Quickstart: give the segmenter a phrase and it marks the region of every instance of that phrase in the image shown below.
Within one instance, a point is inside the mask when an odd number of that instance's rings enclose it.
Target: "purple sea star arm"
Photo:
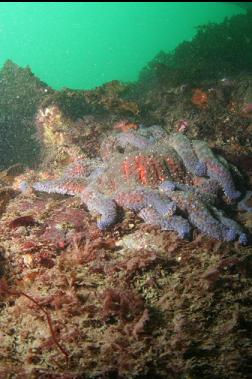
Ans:
[[[195,205],[195,209],[189,211],[189,215],[188,217],[191,223],[199,229],[203,233],[209,236],[218,240],[225,241],[231,241],[235,240],[236,236],[236,232],[231,228],[217,221],[209,212],[205,207],[198,203]]]
[[[176,211],[176,207],[177,209],[175,202],[171,201],[167,198],[161,198],[160,194],[156,193],[152,193],[154,194],[150,194],[148,199],[147,200],[147,204],[151,205],[161,216],[165,216],[164,217],[173,215]]]
[[[158,191],[142,189],[140,189],[133,191],[128,191],[118,192],[115,196],[115,201],[121,206],[137,212],[146,207],[152,207],[162,216],[166,216],[174,214],[176,210],[176,204],[168,199],[161,196]]]
[[[208,146],[206,142],[197,140],[196,139],[193,143],[194,149],[199,159],[205,163],[207,168],[207,175],[212,179],[218,182],[223,190],[225,194],[230,200],[234,200],[240,197],[240,192],[236,190],[234,182],[231,174],[227,168],[219,161],[212,151]]]
[[[159,226],[162,230],[171,230],[177,232],[180,237],[184,239],[184,238],[188,238],[190,237],[191,229],[189,222],[180,216],[178,216],[174,215],[168,218],[162,217],[154,208],[150,207],[147,207],[142,209],[139,213],[139,217],[141,217],[145,223],[155,226]]]
[[[171,181],[165,180],[167,181],[162,182],[159,187],[159,189],[161,192],[168,193],[172,191],[176,191],[174,190],[178,189],[178,183]]]
[[[234,220],[230,219],[231,218],[226,217],[222,211],[214,207],[211,207],[211,209],[214,214],[219,220],[220,222],[231,230],[239,237],[239,240],[238,240],[241,245],[247,245],[249,242],[249,237],[245,232],[241,226]]]
[[[164,181],[159,187],[160,191],[165,192],[169,197],[169,192],[172,197],[177,197],[184,210],[191,211],[189,217],[190,221],[202,231],[204,232],[205,227],[199,225],[199,220],[205,220],[204,223],[209,226],[211,225],[211,236],[215,235],[217,239],[234,240],[239,235],[239,243],[246,246],[249,242],[249,236],[244,232],[243,228],[235,221],[225,216],[224,212],[218,209],[211,204],[207,197],[200,198],[197,193],[198,200],[205,200],[209,207],[210,205],[211,212],[216,218],[220,222],[216,225],[216,220],[212,217],[207,208],[201,204],[200,206],[200,201],[193,200],[189,201],[189,195],[184,192],[183,197],[181,191],[185,191],[189,186],[183,184],[179,184],[174,182]],[[180,190],[180,192],[175,192],[172,196],[171,192],[176,190]],[[219,227],[219,235],[217,229],[216,231],[216,226]],[[196,192],[191,191],[192,194]],[[194,201],[194,206],[192,205]],[[208,233],[205,231],[206,235]]]
[[[172,191],[178,190],[192,193],[196,195],[202,202],[209,204],[213,204],[215,203],[217,198],[214,192],[206,192],[204,187],[202,190],[201,187],[196,187],[191,185],[183,184],[171,181],[164,181],[159,187],[159,191],[162,193],[169,195],[169,192]]]
[[[202,201],[200,201],[196,195],[192,193],[183,191],[170,191],[167,195],[177,204],[178,208],[187,213],[189,221],[203,233],[215,239],[225,241],[231,241],[236,238],[236,234],[233,229],[223,224],[213,217],[207,208]]]
[[[81,200],[85,203],[87,207],[90,212],[95,212],[100,214],[100,217],[97,222],[98,229],[104,230],[108,228],[114,224],[117,220],[117,207],[115,202],[111,199],[98,192],[91,188],[86,188],[81,195]]]
[[[46,192],[50,194],[53,193],[57,193],[65,195],[66,194],[70,195],[74,195],[74,193],[64,188],[62,180],[58,179],[57,180],[53,180],[41,182],[35,182],[31,187],[37,191]]]
[[[177,134],[173,134],[169,137],[168,142],[169,140],[169,145],[173,147],[174,149],[181,158],[187,170],[194,175],[199,176],[204,176],[206,173],[206,167],[205,163],[198,158],[194,152],[193,149],[191,142],[185,135],[179,133]]]
[[[50,194],[56,193],[64,195],[78,195],[85,189],[86,185],[86,184],[83,179],[73,178],[74,179],[62,177],[63,178],[41,182],[35,182],[31,187],[37,191],[46,192]]]
[[[191,234],[191,228],[190,224],[187,220],[180,216],[176,215],[175,215],[164,221],[164,226],[163,230],[172,230],[176,231],[181,238],[186,239],[190,238]]]
[[[131,132],[124,132],[117,134],[116,138],[119,143],[122,147],[126,147],[128,145],[135,147],[140,150],[142,150],[150,146],[152,143],[149,139],[142,136],[138,134]]]
[[[140,135],[147,138],[151,141],[155,142],[167,137],[167,132],[159,125],[153,125],[149,127],[145,127],[147,126],[140,125],[140,127],[138,131]]]

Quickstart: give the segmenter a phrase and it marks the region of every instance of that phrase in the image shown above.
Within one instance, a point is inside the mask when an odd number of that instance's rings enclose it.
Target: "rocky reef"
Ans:
[[[251,73],[251,67],[252,55],[251,51],[252,45],[251,37],[252,31],[252,11],[251,9],[244,15],[238,15],[226,20],[222,23],[216,25],[215,23],[199,26],[195,37],[190,41],[185,41],[177,46],[175,50],[169,53],[161,52],[140,72],[140,81],[144,86],[153,85],[156,81],[161,85],[177,86],[186,83],[195,83],[206,80],[215,80],[227,77],[233,77],[245,73]]]
[[[244,67],[237,68],[237,75],[225,68],[225,78],[206,77],[207,67],[197,81],[194,71],[179,84],[171,84],[168,73],[167,81],[142,79],[137,83],[129,84],[113,81],[91,91],[53,90],[33,76],[29,69],[22,69],[9,61],[1,71],[0,104],[2,111],[0,130],[1,167],[0,178],[0,378],[81,378],[248,379],[251,373],[250,353],[252,258],[251,238],[252,228],[252,156],[251,125],[252,79],[249,73],[240,74]],[[204,53],[202,43],[214,35],[218,36],[243,21],[245,16],[238,16],[228,23],[203,29],[190,46]],[[184,44],[176,51],[188,55],[189,44]],[[244,31],[252,25],[244,21]]]
[[[22,162],[24,164],[30,166],[38,161],[40,145],[36,141],[35,136],[34,119],[38,106],[45,95],[52,91],[47,85],[34,76],[29,68],[21,68],[12,62],[7,60],[0,72],[0,153],[0,169],[3,169],[14,164]]]

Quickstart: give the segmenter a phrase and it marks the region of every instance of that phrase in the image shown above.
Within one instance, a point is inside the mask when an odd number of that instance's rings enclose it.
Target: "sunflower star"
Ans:
[[[204,141],[190,141],[185,135],[178,133],[169,135],[160,127],[154,126],[149,128],[140,127],[137,131],[117,133],[106,138],[101,145],[100,153],[101,158],[94,160],[79,160],[70,165],[59,179],[34,183],[33,187],[36,191],[41,191],[79,196],[90,212],[94,212],[100,214],[97,224],[100,229],[106,229],[117,222],[118,206],[135,211],[146,223],[157,226],[164,230],[172,230],[177,232],[181,238],[189,238],[193,226],[212,238],[225,241],[231,241],[237,238],[241,244],[248,244],[248,237],[239,224],[225,216],[223,212],[214,207],[221,191],[231,203],[240,198],[240,192],[236,190],[230,168],[227,162],[213,153]]]

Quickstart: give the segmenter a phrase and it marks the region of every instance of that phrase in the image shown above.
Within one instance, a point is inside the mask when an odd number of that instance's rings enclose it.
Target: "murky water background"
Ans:
[[[131,81],[137,79],[139,71],[161,50],[168,51],[173,50],[182,40],[189,40],[196,34],[196,26],[210,22],[221,22],[224,18],[240,13],[245,13],[244,9],[234,4],[212,2],[214,3],[178,3],[174,2],[168,3],[99,3],[53,3],[4,3],[0,4],[0,65],[9,59],[22,66],[29,65],[35,74],[55,89],[63,87],[88,89],[115,79],[126,81]]]

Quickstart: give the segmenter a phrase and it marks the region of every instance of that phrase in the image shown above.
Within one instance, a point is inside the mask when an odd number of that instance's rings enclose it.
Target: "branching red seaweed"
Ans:
[[[53,341],[58,348],[64,356],[66,360],[67,363],[69,359],[69,355],[65,348],[58,342],[55,331],[52,324],[52,320],[50,315],[39,302],[34,299],[34,298],[22,291],[12,290],[14,289],[9,289],[7,284],[2,278],[0,281],[0,294],[5,294],[13,296],[23,296],[28,299],[36,305],[44,314],[46,318],[50,331]]]

